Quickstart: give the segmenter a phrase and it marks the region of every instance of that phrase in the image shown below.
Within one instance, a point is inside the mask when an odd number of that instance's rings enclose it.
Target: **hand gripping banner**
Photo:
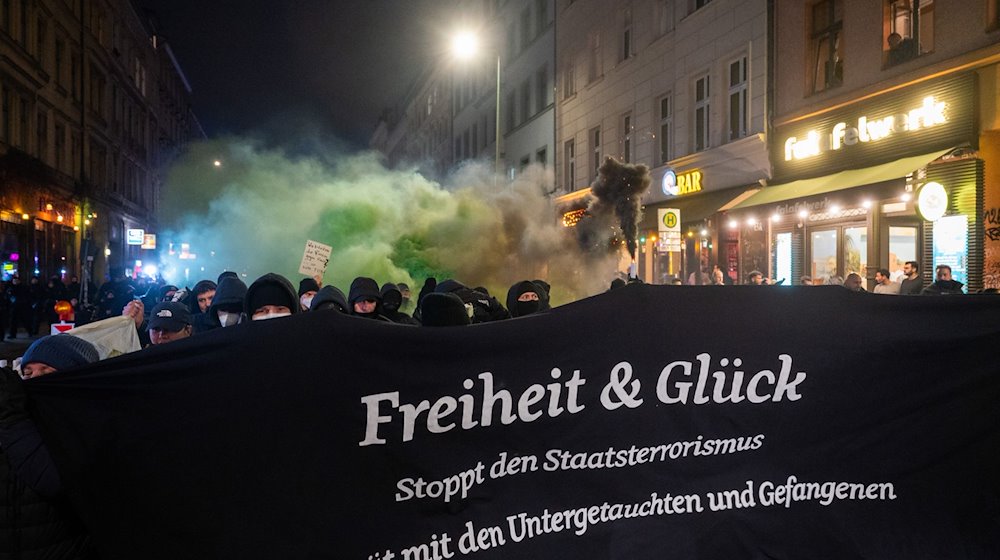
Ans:
[[[677,558],[1000,558],[1000,298],[995,296],[891,297],[852,293],[841,288],[629,286],[539,315],[472,327],[415,328],[320,312],[231,327],[28,382],[34,412],[73,502],[105,558],[348,558],[378,560],[541,558],[630,559]]]

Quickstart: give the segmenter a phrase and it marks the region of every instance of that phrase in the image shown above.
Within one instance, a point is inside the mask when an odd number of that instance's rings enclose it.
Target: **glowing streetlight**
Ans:
[[[501,116],[500,112],[501,90],[501,57],[499,48],[497,48],[496,57],[496,72],[495,123],[495,185],[502,173],[501,166]],[[451,47],[453,56],[458,60],[467,61],[476,56],[480,51],[478,35],[464,30],[453,37]]]
[[[470,60],[478,54],[479,50],[479,43],[478,38],[474,33],[467,32],[461,32],[454,36],[452,40],[452,52],[455,57],[460,60]]]
[[[214,167],[218,168],[221,167],[222,163],[220,160],[214,160],[213,163]]]

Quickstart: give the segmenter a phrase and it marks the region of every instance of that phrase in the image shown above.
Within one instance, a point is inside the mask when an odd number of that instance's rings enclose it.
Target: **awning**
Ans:
[[[855,170],[848,170],[816,178],[806,179],[766,187],[729,209],[736,209],[775,203],[797,198],[802,198],[902,178],[953,150],[949,149],[918,156],[905,158],[881,165]]]
[[[645,206],[643,218],[639,225],[639,229],[657,229],[657,208],[675,208],[680,210],[681,223],[686,223],[702,221],[718,211],[723,207],[747,193],[751,187],[743,187],[705,192],[693,195],[684,196],[670,200],[659,202]],[[760,185],[755,185],[754,190],[758,189]]]

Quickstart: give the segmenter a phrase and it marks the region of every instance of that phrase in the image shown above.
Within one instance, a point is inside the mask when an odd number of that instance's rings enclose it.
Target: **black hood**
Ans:
[[[380,296],[382,301],[382,305],[385,310],[394,312],[398,310],[402,304],[402,293],[395,284],[387,283],[382,286],[380,292]]]
[[[328,303],[332,303],[336,309],[342,313],[350,314],[350,307],[348,306],[346,297],[340,289],[332,285],[327,285],[318,290],[311,303],[310,310],[313,311],[317,310],[320,306]]]
[[[247,287],[245,283],[237,277],[226,275],[217,286],[215,295],[209,308],[207,314],[209,323],[218,325],[217,310],[244,313],[244,301],[247,291]]]
[[[518,317],[549,310],[548,293],[545,289],[534,282],[525,280],[515,284],[509,289],[506,301],[508,310],[513,317]],[[529,302],[521,302],[517,300],[521,295],[528,292],[535,292],[539,298],[537,302],[533,301]]]
[[[296,314],[302,309],[294,288],[288,279],[276,273],[267,273],[254,281],[247,290],[244,305],[248,318],[252,317],[254,310],[263,305],[283,305],[289,308],[292,314]]]

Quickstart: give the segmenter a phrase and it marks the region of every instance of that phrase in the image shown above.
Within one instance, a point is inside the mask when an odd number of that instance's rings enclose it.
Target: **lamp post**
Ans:
[[[501,164],[501,138],[501,71],[502,67],[500,50],[497,48],[496,61],[495,129],[495,185],[502,173]],[[458,60],[470,60],[479,53],[479,38],[472,32],[462,32],[454,36],[452,43],[452,53]]]

